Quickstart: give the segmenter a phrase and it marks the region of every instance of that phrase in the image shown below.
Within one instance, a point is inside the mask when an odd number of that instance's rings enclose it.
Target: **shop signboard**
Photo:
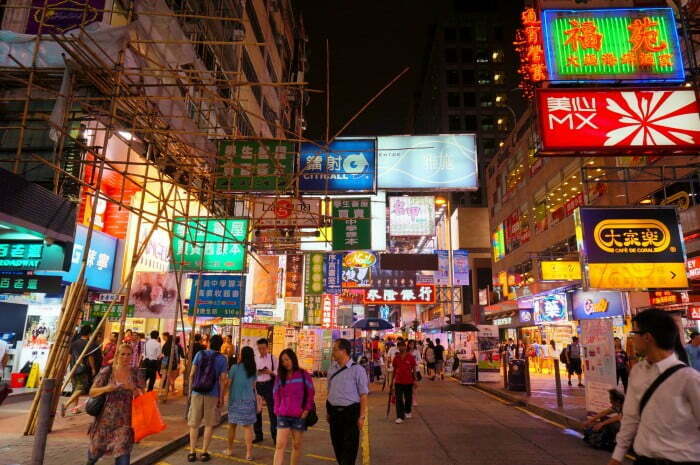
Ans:
[[[591,412],[600,412],[610,407],[608,391],[617,387],[615,353],[613,335],[613,319],[604,318],[600,319],[586,320],[581,321],[581,332],[580,343],[582,347],[582,359],[584,372],[586,380],[585,391],[586,411]]]
[[[687,314],[688,319],[695,320],[700,320],[700,306],[694,305],[688,307]]]
[[[373,266],[378,263],[377,256],[374,252],[358,250],[344,254],[342,265],[342,288],[365,288],[370,287],[372,280],[372,276]]]
[[[91,23],[101,21],[105,5],[105,0],[33,0],[26,26],[26,34],[63,34],[70,30],[86,26]],[[42,18],[44,10],[47,14]]]
[[[389,198],[389,214],[390,236],[408,236],[415,237],[435,235],[435,196],[398,196]]]
[[[685,269],[685,253],[680,224],[674,207],[655,206],[651,207],[619,208],[604,208],[582,207],[576,212],[576,233],[579,250],[585,271],[584,282],[587,287],[597,289],[659,289],[688,288],[688,282]]]
[[[492,234],[492,246],[494,261],[498,261],[505,257],[506,252],[505,247],[505,236],[503,224],[502,223],[497,226],[496,230]]]
[[[268,228],[288,227],[305,228],[318,228],[322,225],[321,216],[321,199],[315,198],[311,199],[307,198],[271,197],[256,197],[252,199],[253,205],[253,211],[252,215],[253,219],[253,229]]]
[[[337,199],[333,201],[332,213],[333,217],[332,224],[332,246],[333,250],[354,250],[371,249],[372,245],[371,236],[371,203],[370,198],[358,198],[354,199]]]
[[[304,259],[304,255],[300,254],[288,254],[286,257],[286,267],[285,290],[285,297],[289,297],[298,298],[302,296],[303,273]]]
[[[178,292],[176,274],[173,272],[151,272],[139,271],[134,273],[129,300],[135,306],[134,316],[138,318],[175,318],[177,313],[177,304]]]
[[[541,16],[546,68],[549,80],[555,82],[584,82],[651,81],[682,82],[685,76],[684,68],[673,10],[669,8],[623,8],[619,9],[581,10],[543,10]]]
[[[543,325],[564,323],[568,321],[568,312],[567,299],[565,294],[556,293],[533,299],[533,311],[534,323],[537,325]]]
[[[339,295],[342,291],[342,269],[343,253],[329,253],[324,255],[324,292],[328,294]]]
[[[621,317],[624,315],[625,303],[623,296],[620,292],[592,291],[584,291],[578,290],[572,294],[572,314],[574,320],[583,320],[617,316]]]
[[[215,190],[223,192],[282,192],[292,191],[294,187],[295,147],[293,142],[274,140],[244,140],[240,141],[226,141],[221,143],[215,174]]]
[[[518,310],[518,318],[521,325],[523,325],[527,326],[532,325],[534,321],[533,310],[531,309],[522,309]]]
[[[453,250],[453,280],[455,286],[466,286],[470,284],[470,274],[468,252],[467,250]]]
[[[337,326],[336,317],[337,308],[339,300],[339,296],[327,294],[323,294],[322,297],[321,320],[321,327],[329,329]]]
[[[576,261],[558,261],[540,261],[541,273],[541,281],[573,281],[582,279],[580,262]]]
[[[193,317],[196,306],[196,316],[203,317],[240,318],[243,316],[243,306],[245,299],[245,277],[238,275],[202,275],[200,282],[199,294],[197,295],[197,280],[193,279],[190,295],[188,315]]]
[[[322,308],[323,304],[322,299],[322,295],[304,295],[304,324],[311,326],[320,326],[322,319]]]
[[[377,305],[386,304],[435,304],[435,285],[423,284],[425,285],[418,285],[408,288],[378,289],[372,288],[366,289],[363,300],[365,304],[373,304]]]
[[[440,190],[459,191],[477,190],[478,186],[478,177],[476,139],[474,134],[448,134],[444,135],[414,136],[381,136],[377,138],[378,150],[378,169],[377,180],[378,188],[395,191],[408,190],[413,192],[423,190],[436,191]]]
[[[697,151],[700,147],[700,117],[694,91],[689,89],[618,88],[614,89],[559,89],[552,88],[537,90],[537,102],[542,143],[540,155],[570,154],[579,152],[612,153],[642,151],[662,154],[689,151]]]
[[[0,294],[12,294],[35,293],[58,294],[62,293],[61,277],[55,276],[50,276],[28,275],[21,273],[0,273]]]
[[[17,271],[38,269],[42,260],[42,256],[44,247],[44,243],[42,239],[34,240],[3,240],[0,240],[0,270]]]
[[[688,298],[687,293],[683,292],[669,291],[653,291],[649,293],[649,297],[650,305],[655,306],[671,305],[683,303],[688,302]]]
[[[369,287],[378,288],[405,287],[409,287],[414,286],[417,282],[417,276],[416,272],[397,270],[384,270],[379,267],[379,263],[375,263],[371,268],[370,273],[370,280]],[[432,276],[430,276],[431,279],[428,284],[432,283]]]
[[[339,139],[331,143],[328,150],[324,150],[320,145],[309,143],[301,144],[299,185],[300,191],[307,193],[337,193],[358,192],[367,193],[375,191],[376,181],[376,139]]]
[[[687,276],[689,280],[694,281],[700,280],[700,257],[696,257],[692,258],[688,258],[687,263]]]
[[[438,259],[438,270],[435,271],[434,276],[434,281],[436,285],[443,285],[441,286],[449,285],[449,251],[445,250],[435,250],[435,254],[437,255]]]
[[[99,318],[103,317],[105,313],[107,313],[110,303],[91,303],[90,306],[90,318]],[[124,306],[123,304],[114,304],[109,312],[109,319],[113,321],[119,319],[121,316]],[[134,315],[135,306],[130,304],[127,308],[127,317],[131,319]]]
[[[219,271],[244,271],[246,262],[246,251],[245,242],[248,231],[248,220],[235,218],[191,218],[175,217],[174,222],[172,245],[174,253],[173,259],[177,270],[213,272]]]
[[[304,282],[305,297],[313,295],[319,296],[323,293],[324,271],[324,254],[320,253],[310,253],[306,255],[305,277]]]

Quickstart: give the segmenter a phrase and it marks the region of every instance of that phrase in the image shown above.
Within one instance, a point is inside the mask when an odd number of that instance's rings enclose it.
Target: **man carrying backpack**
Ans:
[[[210,341],[210,349],[198,352],[193,361],[189,383],[191,387],[190,404],[188,415],[188,421],[190,441],[190,452],[187,457],[188,462],[196,461],[196,446],[200,424],[204,421],[203,451],[200,457],[201,461],[205,462],[211,459],[208,449],[212,438],[214,427],[220,423],[220,409],[223,403],[228,364],[226,357],[219,352],[224,341],[220,335],[213,335]]]
[[[583,388],[582,379],[582,371],[581,348],[578,337],[574,336],[572,339],[572,343],[568,345],[566,349],[566,363],[568,375],[568,385],[572,386],[571,378],[574,373],[578,376],[578,386]]]

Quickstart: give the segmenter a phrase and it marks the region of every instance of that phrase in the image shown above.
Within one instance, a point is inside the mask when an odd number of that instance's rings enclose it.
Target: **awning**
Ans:
[[[484,316],[485,320],[491,321],[497,319],[512,317],[513,317],[517,314],[517,310],[513,310],[509,311],[495,313],[491,313]]]

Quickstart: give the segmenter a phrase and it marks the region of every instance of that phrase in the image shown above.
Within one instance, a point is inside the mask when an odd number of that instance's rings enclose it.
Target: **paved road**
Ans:
[[[358,465],[434,465],[442,464],[459,465],[467,464],[490,465],[591,465],[607,463],[608,454],[588,448],[575,436],[558,426],[475,389],[459,385],[452,381],[431,381],[423,380],[419,389],[418,406],[414,410],[413,418],[400,425],[394,424],[394,410],[388,419],[386,415],[387,396],[375,387],[370,397],[369,429],[365,439],[369,446],[368,451],[359,453]],[[321,465],[335,463],[327,431],[327,425],[322,421],[306,434],[302,464],[307,465]],[[224,457],[226,429],[221,427],[216,430],[212,451],[214,456],[211,462],[221,464],[246,463],[243,444],[238,443],[235,457]],[[268,436],[265,441],[256,447],[254,464],[271,465],[274,451]],[[186,450],[182,449],[161,460],[160,465],[186,465]],[[319,395],[316,405],[323,406],[326,400]]]

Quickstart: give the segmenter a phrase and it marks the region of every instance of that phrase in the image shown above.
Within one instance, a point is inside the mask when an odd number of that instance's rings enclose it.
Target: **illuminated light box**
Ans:
[[[675,19],[671,8],[628,8],[622,9],[587,10],[543,10],[542,15],[542,30],[548,79],[555,82],[576,81],[580,82],[597,81],[683,81],[685,76]]]

